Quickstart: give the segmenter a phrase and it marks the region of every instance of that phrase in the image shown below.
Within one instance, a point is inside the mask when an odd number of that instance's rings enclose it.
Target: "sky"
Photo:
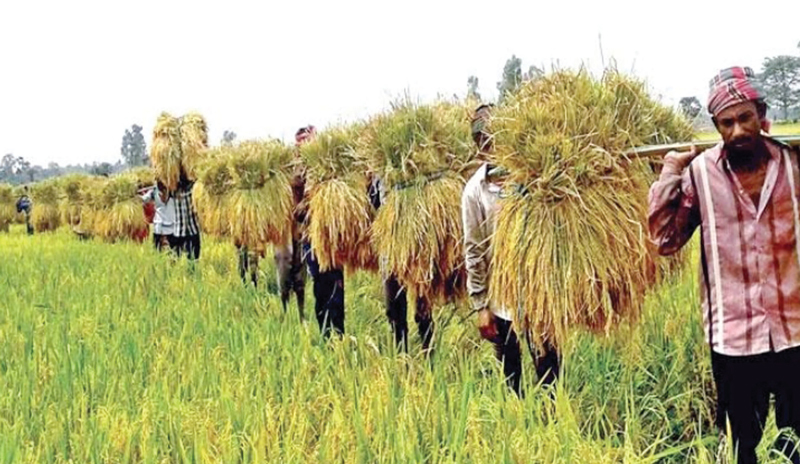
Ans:
[[[571,67],[583,65],[597,73],[613,59],[619,69],[643,77],[666,104],[675,104],[681,97],[695,95],[705,102],[708,81],[719,69],[744,64],[758,70],[765,56],[799,54],[800,30],[794,26],[800,16],[799,0],[764,0],[757,2],[690,0],[473,1],[407,0],[403,1],[349,0],[262,1],[146,0],[127,1],[109,0],[0,0],[0,154],[13,153],[41,166],[119,160],[122,134],[134,123],[143,126],[148,145],[155,120],[163,110],[179,115],[196,109],[208,119],[211,142],[218,143],[224,130],[234,130],[239,139],[277,137],[289,141],[298,127],[311,123],[320,128],[357,120],[385,110],[393,100],[406,94],[421,101],[466,93],[468,76],[478,76],[483,98],[494,98],[504,63],[514,53],[524,65]]]

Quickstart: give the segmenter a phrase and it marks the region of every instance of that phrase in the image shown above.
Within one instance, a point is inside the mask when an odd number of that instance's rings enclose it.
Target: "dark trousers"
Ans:
[[[245,285],[248,281],[248,275],[253,284],[253,285],[257,287],[258,281],[258,256],[257,252],[251,252],[246,246],[238,248],[238,266],[240,277]]]
[[[345,307],[344,278],[342,269],[333,269],[326,271],[321,271],[319,265],[310,249],[310,245],[306,243],[303,247],[309,272],[313,281],[313,290],[315,298],[315,313],[322,333],[325,338],[330,337],[332,331],[340,335],[345,333]]]
[[[394,276],[389,276],[384,282],[384,290],[386,313],[394,333],[396,343],[401,350],[407,351],[407,336],[408,332],[407,311],[407,293]],[[418,327],[422,344],[424,350],[429,351],[433,342],[434,327],[430,302],[423,298],[418,298],[416,302],[415,321]]]
[[[521,385],[522,375],[522,364],[520,344],[516,333],[510,321],[495,317],[495,322],[497,329],[497,336],[490,341],[494,344],[496,356],[503,365],[504,373],[508,386],[522,398],[523,394]],[[545,343],[544,348],[541,352],[529,345],[538,379],[544,385],[551,385],[558,379],[560,367],[560,357],[558,351],[550,343]]]
[[[284,312],[286,312],[292,291],[296,296],[299,315],[301,320],[305,319],[304,309],[306,277],[306,271],[303,244],[299,241],[293,239],[291,243],[291,247],[285,246],[275,247],[274,256],[276,266],[279,291]]]
[[[158,234],[154,233],[153,236],[153,241],[154,247],[157,251],[161,252],[165,245],[169,246],[169,235]]]
[[[777,353],[773,352],[751,356],[727,356],[712,352],[712,370],[717,389],[717,425],[724,434],[727,430],[727,421],[730,422],[733,443],[737,453],[737,463],[742,464],[756,463],[756,448],[762,438],[764,426],[767,418],[771,393],[775,396],[776,422],[779,429],[791,429],[795,434],[800,433],[800,348],[794,348]],[[775,444],[775,448],[784,454],[792,463],[800,464],[800,453],[795,451],[796,443],[789,434],[782,433]]]
[[[34,228],[32,224],[31,223],[31,215],[29,211],[25,211],[26,230],[28,235],[33,235],[34,233]]]
[[[196,235],[183,237],[169,236],[169,244],[172,251],[178,256],[180,256],[185,253],[191,261],[199,259],[201,246],[200,239],[200,234]]]

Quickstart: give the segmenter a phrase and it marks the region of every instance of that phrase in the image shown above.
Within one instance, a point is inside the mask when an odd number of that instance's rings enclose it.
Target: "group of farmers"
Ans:
[[[703,152],[693,150],[667,153],[659,178],[650,189],[648,222],[651,238],[662,255],[674,254],[686,244],[699,227],[701,240],[701,288],[705,335],[711,350],[711,364],[717,391],[717,424],[721,434],[730,433],[739,464],[756,463],[756,451],[767,419],[771,394],[774,398],[776,423],[782,431],[774,447],[792,463],[800,464],[797,438],[800,433],[800,169],[797,152],[766,135],[769,131],[767,105],[754,84],[754,74],[750,68],[734,67],[722,71],[711,80],[708,109],[724,143]],[[466,183],[462,202],[467,288],[481,336],[494,344],[509,387],[521,397],[521,348],[509,310],[493,304],[488,297],[491,249],[496,214],[506,172],[491,163],[492,137],[484,128],[493,106],[484,104],[475,111],[472,134],[483,163]],[[306,272],[312,276],[316,316],[324,336],[344,333],[344,275],[342,269],[321,270],[301,232],[307,213],[303,203],[305,175],[299,163],[292,180],[295,208],[291,242],[274,250],[283,310],[294,292],[301,319],[304,315],[304,293]],[[143,201],[155,203],[153,238],[157,249],[166,247],[197,260],[200,254],[200,231],[192,200],[192,182],[182,179],[176,192],[167,192],[161,184],[141,193]],[[384,276],[387,312],[399,345],[406,346],[406,293],[392,276]],[[560,355],[554,347],[545,345],[543,350],[531,350],[541,384],[552,384],[559,376]],[[434,329],[429,307],[418,303],[417,320],[424,349],[429,350]],[[315,128],[308,125],[295,133],[298,146],[315,137]],[[253,251],[240,250],[240,270],[243,280],[252,269],[247,260]],[[374,206],[380,208],[380,179],[373,179],[369,194]],[[30,202],[26,195],[17,208],[29,212]]]

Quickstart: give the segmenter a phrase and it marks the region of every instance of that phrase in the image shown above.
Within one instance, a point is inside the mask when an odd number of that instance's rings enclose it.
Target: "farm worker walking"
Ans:
[[[141,198],[144,203],[148,203],[153,202],[155,206],[155,213],[153,217],[153,240],[156,250],[161,251],[165,246],[169,246],[169,241],[173,239],[175,227],[175,202],[161,181],[157,181],[157,186],[142,191]]]
[[[306,272],[305,263],[303,257],[302,229],[306,215],[306,206],[304,201],[305,187],[305,172],[299,158],[299,150],[295,150],[296,157],[291,182],[293,198],[294,217],[291,225],[291,239],[283,246],[275,246],[274,257],[276,265],[279,289],[284,312],[286,311],[292,292],[296,295],[298,310],[301,321],[305,319],[304,311]],[[312,136],[315,130],[313,126],[299,128],[295,135],[296,146],[298,147]]]
[[[342,335],[345,330],[344,322],[345,315],[344,277],[342,268],[335,268],[326,271],[322,271],[311,249],[310,243],[306,241],[302,245],[302,252],[307,264],[308,271],[312,278],[315,301],[315,313],[323,336],[329,337],[332,332]],[[296,205],[296,224],[306,224],[307,207],[304,200],[305,174],[301,167],[299,172],[295,176],[293,187]],[[317,134],[313,126],[299,129],[296,135],[296,142],[298,146],[312,139]],[[294,281],[299,283],[299,279]]]
[[[724,142],[702,153],[695,150],[667,153],[659,180],[652,185],[649,197],[649,225],[651,236],[662,255],[675,253],[689,240],[696,228],[700,227],[702,276],[701,287],[705,334],[710,347],[713,376],[717,387],[717,425],[723,434],[729,425],[740,464],[757,462],[755,449],[761,439],[772,393],[775,397],[777,427],[800,433],[800,264],[800,221],[798,155],[761,132],[769,129],[766,117],[767,106],[752,82],[755,74],[748,68],[735,67],[721,71],[711,82],[708,109]],[[774,445],[794,463],[800,463],[791,434],[782,433]]]
[[[498,360],[502,362],[507,384],[521,397],[523,393],[521,386],[522,370],[521,350],[517,335],[512,325],[512,315],[508,309],[492,304],[488,298],[488,285],[492,254],[492,238],[495,228],[495,220],[504,178],[503,170],[484,162],[467,183],[462,194],[462,216],[464,232],[467,278],[467,289],[473,309],[478,313],[478,327],[482,337],[493,343]],[[553,346],[547,343],[542,353],[532,352],[537,375],[543,384],[551,385],[559,375],[559,354]],[[479,157],[485,159],[492,149],[492,139],[485,126],[491,110],[490,105],[481,105],[476,111],[473,121],[473,138],[479,150]]]
[[[29,193],[29,188],[25,185],[22,196],[18,200],[16,204],[17,213],[24,212],[25,216],[26,226],[26,230],[28,235],[33,235],[34,231],[30,218],[33,205],[28,193]]]
[[[173,233],[171,238],[168,237],[171,249],[179,256],[186,253],[190,261],[199,259],[201,246],[200,239],[200,229],[198,223],[197,214],[193,202],[192,190],[194,185],[194,181],[189,181],[182,172],[180,178],[176,191],[170,193],[170,198],[174,201],[175,217]]]

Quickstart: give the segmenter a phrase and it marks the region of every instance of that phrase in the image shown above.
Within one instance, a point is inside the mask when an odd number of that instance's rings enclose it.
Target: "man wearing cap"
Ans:
[[[500,194],[506,173],[486,162],[493,148],[492,138],[486,127],[492,107],[488,105],[481,105],[476,111],[472,123],[472,134],[479,151],[478,158],[484,162],[467,183],[462,195],[462,214],[467,275],[467,289],[473,309],[478,313],[478,327],[482,337],[494,345],[497,358],[503,364],[504,374],[509,387],[521,396],[522,361],[519,340],[512,324],[512,315],[508,309],[492,304],[488,298],[488,286],[492,252],[491,242],[495,227],[495,216],[499,207]],[[555,348],[548,344],[540,354],[531,350],[539,379],[545,385],[553,384],[559,373],[559,355]]]
[[[767,105],[753,84],[754,73],[748,68],[730,68],[720,72],[711,82],[708,109],[723,142],[700,154],[695,148],[688,152],[667,154],[659,180],[652,185],[649,196],[649,225],[651,237],[662,255],[678,252],[699,226],[701,238],[701,287],[705,334],[711,349],[712,372],[717,388],[717,425],[723,434],[730,425],[732,441],[740,464],[757,462],[755,450],[761,439],[768,412],[771,394],[775,397],[776,423],[783,431],[774,446],[793,463],[800,463],[792,435],[800,431],[800,256],[800,208],[798,201],[800,182],[797,153],[764,134],[770,128],[766,119]]]

